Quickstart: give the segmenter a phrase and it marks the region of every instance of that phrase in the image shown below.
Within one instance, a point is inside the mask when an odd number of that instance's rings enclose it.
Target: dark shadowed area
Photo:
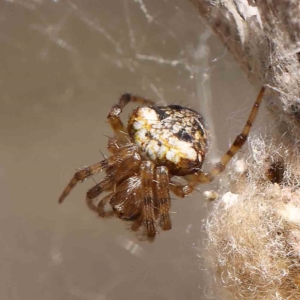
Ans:
[[[191,107],[204,115],[211,129],[213,149],[207,160],[216,161],[223,153],[242,127],[257,93],[249,84],[231,57],[198,16],[196,10],[187,0],[116,0],[112,1],[72,0],[0,0],[0,97],[0,197],[1,201],[0,220],[0,299],[19,300],[44,299],[82,300],[155,299],[166,300],[205,299],[209,288],[200,255],[204,237],[202,226],[211,204],[202,198],[202,192],[215,186],[200,187],[201,191],[183,200],[172,197],[172,231],[158,233],[155,243],[141,242],[129,231],[126,223],[114,218],[107,220],[100,219],[85,206],[85,192],[95,184],[92,178],[78,185],[62,205],[57,204],[58,197],[74,173],[76,168],[94,163],[102,159],[102,152],[106,154],[107,137],[113,134],[105,119],[111,107],[123,92],[132,92],[154,100],[161,104],[178,104]],[[135,105],[129,105],[122,114],[124,122]],[[97,183],[102,177],[93,177]]]

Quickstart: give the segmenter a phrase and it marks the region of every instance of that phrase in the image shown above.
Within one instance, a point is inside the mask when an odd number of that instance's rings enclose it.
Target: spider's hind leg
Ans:
[[[208,183],[214,180],[214,178],[224,171],[227,165],[234,156],[242,147],[245,143],[248,137],[253,124],[259,109],[260,103],[264,94],[265,88],[264,85],[261,89],[253,106],[247,120],[241,133],[237,136],[232,144],[225,154],[223,155],[221,159],[214,167],[209,173],[205,173],[201,172],[199,174],[191,175],[191,180],[195,179],[201,183]]]
[[[126,93],[120,97],[119,103],[113,106],[110,111],[107,118],[112,128],[115,133],[117,140],[125,145],[128,141],[127,130],[120,118],[120,114],[121,114],[124,107],[130,102],[136,102],[140,103],[144,105],[152,105],[155,103],[151,100],[145,99],[145,98]]]
[[[259,109],[260,103],[264,95],[265,87],[263,86],[260,91],[250,113],[242,131],[235,139],[231,146],[209,173],[204,172],[200,171],[194,174],[185,176],[185,178],[189,183],[185,186],[180,187],[174,189],[175,191],[182,192],[183,197],[188,194],[192,192],[198,184],[203,183],[209,183],[213,181],[219,174],[223,172],[227,165],[234,156],[242,147],[245,143],[247,139]]]

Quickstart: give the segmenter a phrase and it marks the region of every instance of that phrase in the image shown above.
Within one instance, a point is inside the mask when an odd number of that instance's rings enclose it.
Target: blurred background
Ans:
[[[176,104],[193,108],[205,116],[211,130],[212,139],[208,162],[215,162],[223,153],[241,129],[257,94],[230,55],[199,17],[195,8],[186,0],[84,0],[0,0],[0,142],[0,227],[0,299],[18,300],[51,299],[77,300],[152,299],[174,300],[189,299],[206,299],[210,297],[209,284],[201,252],[206,243],[202,227],[211,205],[202,195],[202,191],[217,187],[211,184],[183,200],[173,197],[172,206],[173,230],[159,233],[154,243],[141,242],[127,229],[128,225],[117,219],[101,220],[85,206],[85,193],[95,182],[91,179],[78,185],[62,205],[57,204],[58,197],[78,167],[92,164],[102,159],[101,151],[106,154],[107,136],[113,135],[105,117],[123,92],[131,92],[154,100],[161,105]],[[130,105],[123,114],[124,122],[134,106]],[[98,182],[102,178],[100,174],[93,179]]]

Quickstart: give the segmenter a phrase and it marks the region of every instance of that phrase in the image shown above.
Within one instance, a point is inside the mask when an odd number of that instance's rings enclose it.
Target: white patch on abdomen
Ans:
[[[175,164],[179,163],[181,159],[187,159],[191,161],[201,160],[194,148],[192,143],[180,140],[174,133],[178,132],[181,128],[175,124],[170,128],[162,128],[161,122],[155,110],[150,107],[140,107],[137,112],[137,116],[134,121],[133,127],[136,131],[134,137],[135,142],[147,155],[152,161],[157,159],[161,160],[166,159]]]

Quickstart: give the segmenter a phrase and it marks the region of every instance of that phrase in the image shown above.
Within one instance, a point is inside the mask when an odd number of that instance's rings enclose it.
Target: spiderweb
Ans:
[[[75,167],[91,164],[103,158],[98,149],[106,155],[107,136],[113,134],[105,121],[109,110],[123,92],[132,92],[157,101],[161,105],[173,103],[191,107],[204,115],[210,128],[212,139],[209,160],[214,162],[221,156],[242,126],[256,95],[234,61],[199,18],[194,8],[188,1],[172,0],[77,1],[65,0],[2,0],[0,4],[0,31],[2,66],[0,70],[1,87],[0,136],[6,138],[1,150],[0,181],[3,204],[1,215],[2,268],[0,274],[2,285],[0,299],[138,299],[206,299],[205,282],[202,270],[202,259],[196,256],[202,237],[201,227],[208,210],[207,203],[199,192],[184,200],[174,200],[172,204],[173,229],[169,232],[162,232],[154,244],[140,243],[121,220],[100,220],[86,208],[84,201],[85,191],[95,183],[90,180],[76,188],[63,206],[57,206],[57,197],[73,173]],[[123,114],[125,120],[132,105]]]

